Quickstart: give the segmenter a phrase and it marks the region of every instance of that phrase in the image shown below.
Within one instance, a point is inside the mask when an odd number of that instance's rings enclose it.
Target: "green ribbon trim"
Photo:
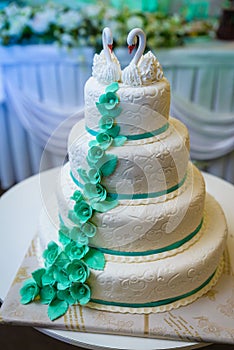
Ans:
[[[134,140],[141,140],[146,138],[150,138],[151,137],[156,136],[164,132],[168,129],[169,125],[168,121],[167,123],[160,128],[157,129],[152,131],[140,134],[132,135],[128,135],[120,134],[120,136],[124,136],[129,140],[133,141]],[[86,126],[86,131],[93,136],[97,136],[99,132],[95,131],[97,130],[90,129],[90,128]]]
[[[157,254],[168,251],[178,248],[190,240],[199,232],[201,228],[203,223],[203,218],[200,223],[194,231],[184,238],[183,239],[172,244],[161,248],[152,250],[140,252],[129,252],[110,250],[105,248],[93,247],[92,248],[96,249],[102,252],[110,255],[125,256],[133,257],[138,256],[146,256],[150,255]]]
[[[115,302],[97,299],[91,299],[90,302],[91,302],[108,306],[127,307],[137,308],[154,307],[166,305],[177,301],[191,296],[196,293],[202,289],[211,281],[214,276],[216,272],[216,269],[215,272],[201,285],[195,289],[189,292],[176,297],[172,298],[165,299],[153,302],[145,303],[136,303],[130,304],[132,303],[127,303]]]
[[[186,180],[187,174],[185,174],[185,175],[181,181],[177,184],[168,189],[156,192],[145,193],[135,194],[126,194],[110,193],[108,192],[107,196],[113,198],[111,199],[128,200],[134,200],[141,199],[154,198],[159,197],[163,195],[168,194],[176,190],[182,186]],[[83,189],[84,185],[81,183],[76,179],[71,170],[70,174],[72,179],[76,185]]]

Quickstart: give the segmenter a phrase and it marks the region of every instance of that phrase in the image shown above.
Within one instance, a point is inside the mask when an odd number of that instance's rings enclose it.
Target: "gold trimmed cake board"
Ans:
[[[167,312],[150,314],[143,314],[115,313],[104,311],[100,311],[86,307],[76,306],[70,307],[68,312],[62,317],[54,321],[50,321],[47,315],[47,305],[43,305],[37,302],[33,302],[27,305],[21,305],[19,291],[24,280],[31,277],[31,272],[38,268],[41,264],[37,248],[38,242],[37,235],[32,242],[14,280],[1,309],[0,322],[7,324],[18,325],[29,325],[34,327],[51,328],[65,330],[93,333],[112,334],[134,336],[201,342],[217,343],[215,342],[234,344],[234,284],[233,271],[229,257],[228,248],[225,252],[224,259],[225,261],[223,273],[218,282],[209,292],[193,303]]]

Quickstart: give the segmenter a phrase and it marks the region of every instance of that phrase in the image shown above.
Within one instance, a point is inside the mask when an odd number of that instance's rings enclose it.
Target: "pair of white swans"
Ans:
[[[139,42],[137,50],[129,65],[122,71],[118,59],[112,51],[113,45],[113,39],[111,31],[107,26],[103,31],[102,36],[103,49],[99,55],[95,54],[93,62],[92,74],[99,82],[108,84],[114,81],[123,82],[124,85],[136,86],[147,85],[160,80],[163,78],[163,73],[162,68],[156,57],[149,51],[143,56],[146,44],[146,36],[142,29],[136,28],[130,31],[127,38],[129,52],[130,54],[136,45],[136,39],[138,36]]]

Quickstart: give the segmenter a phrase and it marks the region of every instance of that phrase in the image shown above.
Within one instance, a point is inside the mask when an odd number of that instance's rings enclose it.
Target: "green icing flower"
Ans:
[[[39,293],[39,288],[35,281],[32,279],[30,279],[25,281],[21,289],[20,288],[21,302],[22,304],[26,304],[29,303],[37,297]]]
[[[54,277],[57,283],[57,289],[59,290],[63,290],[70,286],[71,284],[68,273],[66,268],[63,269],[59,268],[55,268],[54,273]]]
[[[43,253],[43,257],[45,260],[45,265],[46,267],[50,266],[54,263],[58,256],[61,251],[61,249],[55,242],[51,241],[50,243],[49,241],[47,248]]]
[[[41,288],[40,293],[40,300],[42,304],[49,304],[54,298],[56,294],[56,290],[53,286],[49,285],[48,285]]]
[[[88,183],[84,185],[84,195],[88,198],[92,206],[92,202],[97,202],[105,200],[105,199],[107,195],[106,189],[99,183],[95,184]]]
[[[93,237],[95,236],[97,229],[95,225],[89,221],[88,221],[82,225],[81,228],[82,231],[88,238]]]
[[[114,119],[110,116],[103,116],[99,121],[99,128],[102,130],[106,131],[112,128],[114,124]]]
[[[89,277],[90,271],[87,265],[82,261],[78,259],[74,259],[67,267],[66,269],[67,273],[69,276],[69,280],[72,282],[79,282],[84,283],[87,279]]]
[[[74,211],[77,217],[81,223],[83,223],[87,221],[91,218],[92,214],[92,207],[85,201],[83,200],[75,204],[74,209]]]
[[[86,255],[89,250],[89,247],[86,245],[82,245],[78,243],[75,241],[71,241],[70,243],[66,245],[65,250],[66,253],[71,260],[76,259],[81,259]]]
[[[70,288],[68,288],[64,290],[59,290],[57,293],[57,295],[58,299],[66,301],[69,305],[73,305],[75,302],[74,298],[72,297],[70,292]]]
[[[114,92],[109,91],[109,92],[106,93],[101,95],[99,98],[99,104],[102,104],[106,110],[110,110],[114,109],[119,102],[119,98],[117,94]]]
[[[73,194],[71,198],[72,199],[77,202],[79,202],[83,200],[83,196],[81,192],[78,190],[76,190]]]
[[[102,149],[105,150],[112,144],[113,138],[106,132],[103,132],[99,133],[96,137],[96,139]]]
[[[50,266],[52,267],[47,268],[41,279],[42,281],[42,286],[51,285],[53,285],[55,283],[54,272],[54,266]]]
[[[95,168],[91,168],[88,173],[88,175],[90,183],[95,184],[99,183],[101,180],[101,175],[99,171]]]
[[[78,282],[77,283],[73,283],[73,284],[70,289],[72,297],[78,302],[82,305],[83,305],[87,304],[90,300],[91,296],[91,292],[89,287],[88,286],[88,285]]]
[[[95,164],[96,163],[103,157],[105,153],[104,152],[104,151],[101,147],[97,146],[93,146],[89,149],[87,157],[87,160],[90,162]]]

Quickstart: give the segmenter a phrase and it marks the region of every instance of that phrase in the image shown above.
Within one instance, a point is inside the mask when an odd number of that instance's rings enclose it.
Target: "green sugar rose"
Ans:
[[[36,283],[33,279],[28,279],[30,280],[25,281],[22,288],[20,289],[21,301],[22,304],[26,304],[29,303],[37,297],[39,293],[39,289]]]
[[[93,146],[89,149],[87,157],[87,160],[90,162],[95,164],[96,163],[104,156],[104,151],[101,147],[97,146]]]
[[[74,241],[71,241],[70,243],[66,245],[65,250],[65,252],[67,255],[71,260],[76,259],[81,259],[86,255],[89,250],[89,247],[85,245],[82,245]]]
[[[114,109],[119,102],[119,99],[116,93],[112,92],[107,92],[107,93],[100,96],[99,99],[99,104],[101,104],[106,108],[104,109],[110,110]]]
[[[88,173],[88,175],[90,183],[95,184],[99,183],[101,180],[101,175],[99,171],[95,168],[91,168]]]
[[[105,150],[110,146],[113,140],[113,139],[108,133],[104,132],[100,133],[96,136],[96,140],[99,144],[102,149]]]
[[[114,123],[114,119],[112,117],[108,116],[103,116],[99,121],[99,125],[100,129],[105,131],[112,128]]]
[[[74,209],[74,211],[77,217],[81,223],[83,223],[87,221],[91,218],[92,214],[92,209],[90,205],[86,202],[83,200],[75,204]]]
[[[88,198],[91,203],[94,202],[104,201],[107,195],[106,189],[99,183],[95,184],[88,183],[84,185],[84,195]]]
[[[40,300],[42,304],[48,304],[52,301],[56,294],[56,290],[53,286],[49,285],[45,286],[40,290]]]
[[[78,283],[73,283],[73,284],[70,289],[72,297],[78,302],[82,305],[83,305],[87,304],[90,300],[91,296],[91,292],[89,287],[88,286],[88,285],[77,282]]]
[[[77,282],[84,283],[87,279],[89,277],[90,271],[88,267],[83,261],[76,259],[74,259],[67,267],[66,269],[69,276],[70,281],[73,282]]]
[[[81,226],[81,231],[82,229],[83,234],[85,234],[88,238],[93,237],[95,236],[96,232],[97,229],[95,225],[89,221],[87,222]]]
[[[83,200],[83,196],[81,192],[78,190],[76,190],[73,194],[71,198],[72,199],[77,202],[79,202]]]
[[[47,267],[53,265],[54,263],[61,251],[61,249],[55,242],[51,241],[50,243],[49,241],[47,248],[43,253],[43,257],[45,260],[45,266]]]

